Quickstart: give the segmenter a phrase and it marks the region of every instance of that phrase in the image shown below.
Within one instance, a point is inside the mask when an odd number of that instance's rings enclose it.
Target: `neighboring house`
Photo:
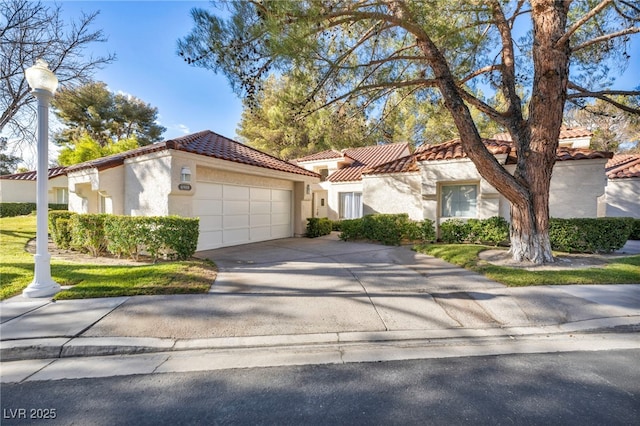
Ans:
[[[463,151],[459,139],[442,144],[424,147],[409,156],[363,171],[363,193],[364,213],[389,213],[406,212],[414,220],[433,219],[437,226],[443,221],[450,219],[486,218],[499,215],[508,219],[510,215],[510,203],[479,174],[475,166]],[[559,147],[557,153],[557,161],[554,167],[550,191],[550,216],[555,217],[596,217],[604,215],[605,208],[604,199],[606,178],[604,165],[613,154],[585,149]],[[515,169],[515,150],[512,142],[503,140],[483,140],[489,151],[512,173]]]
[[[561,147],[590,149],[590,142],[593,134],[590,130],[581,127],[573,128],[562,126],[559,135],[559,146]],[[501,133],[493,136],[491,139],[505,141],[511,141],[511,137],[509,133]]]
[[[369,168],[410,155],[409,143],[390,144],[346,149],[341,151],[329,150],[306,156],[295,160],[294,163],[310,171],[320,174],[322,178],[321,182],[312,186],[313,211],[313,217],[327,217],[333,220],[357,218],[364,215],[362,172]]]
[[[36,171],[26,172],[0,176],[0,202],[30,202],[35,203],[37,190],[36,181],[37,176]],[[68,185],[65,167],[56,167],[48,169],[48,198],[47,202],[50,204],[68,204]]]
[[[311,186],[321,180],[319,175],[209,131],[208,130],[68,167],[69,207],[71,211],[86,213],[110,213],[136,216],[175,215],[200,218],[200,233],[197,250],[203,250],[305,234],[306,219],[311,216]]]
[[[606,163],[606,172],[608,180],[606,188],[606,216],[619,217],[629,217],[640,218],[640,154],[633,155],[615,155]]]

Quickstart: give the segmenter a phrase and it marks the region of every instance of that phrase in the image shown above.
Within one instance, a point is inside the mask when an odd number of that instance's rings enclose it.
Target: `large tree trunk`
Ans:
[[[559,134],[562,121],[569,74],[569,45],[557,45],[557,42],[564,34],[569,3],[550,0],[532,0],[532,14],[534,37],[537,41],[533,46],[532,54],[534,70],[528,129],[512,130],[517,151],[517,164],[514,177],[526,186],[529,194],[525,203],[512,202],[511,213],[511,253],[515,261],[527,260],[537,264],[553,261],[549,233],[549,194],[552,171],[556,159]]]
[[[515,75],[504,75],[507,99],[512,103],[504,117],[515,147],[517,161],[514,175],[510,175],[506,170],[485,147],[445,59],[427,34],[417,35],[417,43],[431,67],[447,108],[451,113],[458,129],[463,148],[482,176],[511,202],[511,254],[516,261],[526,260],[537,264],[553,261],[548,231],[549,223],[549,193],[552,170],[555,162],[569,75],[569,48],[567,44],[555,45],[564,33],[569,3],[553,0],[531,0],[534,37],[532,56],[534,67],[531,101],[529,105],[529,118],[525,120],[515,92]],[[507,48],[507,54],[503,54],[503,67],[512,71],[513,60],[508,23],[497,14],[498,24],[503,30],[503,49]]]

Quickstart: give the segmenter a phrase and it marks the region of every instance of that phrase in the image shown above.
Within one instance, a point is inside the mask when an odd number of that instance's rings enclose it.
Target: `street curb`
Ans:
[[[61,337],[0,341],[0,360],[10,361],[138,354],[160,352],[170,352],[200,350],[217,350],[263,348],[279,348],[295,346],[317,346],[347,344],[407,342],[449,340],[463,341],[467,339],[547,335],[612,330],[616,327],[627,326],[640,326],[640,315],[632,316],[594,319],[555,325],[528,327],[515,327],[472,329],[465,328],[430,330],[410,330],[359,332],[339,332],[308,334],[226,337],[202,339],[184,339],[137,337]]]

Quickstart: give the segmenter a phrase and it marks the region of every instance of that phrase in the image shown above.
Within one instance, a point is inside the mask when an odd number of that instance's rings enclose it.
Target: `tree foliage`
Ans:
[[[266,81],[263,89],[257,96],[252,106],[246,100],[238,132],[244,142],[253,147],[285,160],[296,158],[327,149],[340,149],[374,144],[379,140],[359,108],[348,104],[342,104],[340,109],[333,107],[317,109],[323,102],[318,100],[312,105],[306,105],[305,112],[299,109],[310,80],[304,76],[286,75],[279,78],[271,75]]]
[[[615,152],[631,152],[640,148],[640,116],[626,112],[600,99],[596,99],[594,102],[570,108],[565,115],[565,121],[571,126],[580,126],[593,130],[593,136],[591,140],[591,149]],[[614,98],[618,103],[637,108],[640,106],[640,97],[628,98],[618,96]]]
[[[60,152],[58,156],[58,164],[62,166],[68,166],[104,157],[110,155],[130,150],[138,147],[139,143],[135,136],[127,138],[114,142],[110,141],[103,145],[97,142],[87,134],[84,134],[71,145],[65,146]]]
[[[361,106],[373,115],[384,111],[383,105],[393,94],[406,90],[413,96],[428,100],[434,88],[453,119],[464,150],[481,175],[511,202],[511,252],[515,260],[530,260],[536,263],[553,261],[549,236],[549,190],[565,103],[568,99],[577,103],[594,96],[633,114],[639,111],[616,102],[613,96],[634,96],[640,92],[609,89],[611,65],[621,70],[630,59],[625,49],[630,37],[640,32],[640,7],[627,0],[577,0],[573,2],[550,0],[511,1],[391,0],[290,0],[225,2],[229,9],[220,17],[201,8],[193,11],[194,27],[191,34],[179,41],[179,50],[188,63],[225,73],[234,89],[250,102],[255,100],[270,72],[285,73],[295,69],[318,77],[308,88],[306,99],[312,103],[318,94],[328,95],[325,105],[339,105],[345,102]],[[491,154],[483,142],[470,108],[475,108],[510,133],[516,152],[516,169],[512,174]],[[501,96],[502,102],[491,102],[480,94],[481,85],[490,98]]]
[[[109,91],[105,83],[99,82],[92,82],[76,87],[64,88],[58,92],[52,102],[54,113],[66,127],[55,135],[56,143],[65,146],[72,146],[80,142],[87,135],[101,147],[105,147],[124,139],[135,138],[140,146],[149,144],[161,139],[161,135],[166,129],[156,123],[158,112],[156,108],[135,97],[121,94],[114,94]]]
[[[96,70],[113,61],[116,57],[112,55],[94,57],[85,53],[85,49],[93,43],[106,41],[102,31],[91,29],[99,12],[83,14],[76,20],[71,22],[63,22],[61,7],[53,3],[33,2],[26,0],[0,0],[0,112],[0,131],[11,137],[12,141],[35,143],[35,98],[29,94],[30,89],[24,76],[24,70],[34,64],[37,59],[42,58],[49,64],[49,68],[56,74],[61,86],[71,86],[80,82],[88,81]]]
[[[3,137],[0,137],[0,175],[5,175],[14,173],[18,164],[22,161],[20,158],[6,153],[7,143],[7,138]]]

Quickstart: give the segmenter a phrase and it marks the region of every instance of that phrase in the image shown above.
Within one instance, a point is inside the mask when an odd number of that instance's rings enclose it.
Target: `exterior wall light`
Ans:
[[[189,167],[185,166],[184,165],[181,169],[181,174],[180,179],[181,183],[187,183],[191,182],[191,171]]]

